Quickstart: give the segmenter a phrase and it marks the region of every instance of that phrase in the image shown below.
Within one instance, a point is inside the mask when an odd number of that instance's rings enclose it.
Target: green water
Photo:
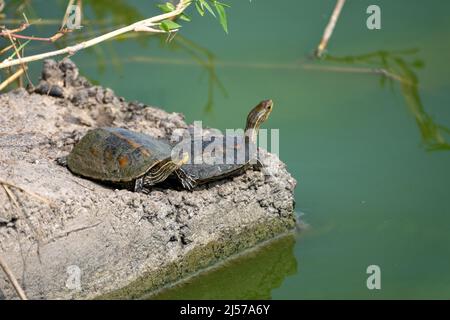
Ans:
[[[265,127],[280,129],[280,156],[298,182],[296,193],[297,210],[311,227],[290,240],[282,240],[269,247],[163,293],[157,298],[263,298],[286,299],[336,298],[450,298],[450,151],[450,62],[450,2],[441,0],[347,1],[329,46],[329,56],[322,62],[308,58],[317,45],[335,1],[255,0],[251,2],[232,0],[229,12],[229,35],[225,35],[216,21],[209,17],[200,18],[192,11],[193,19],[170,44],[144,36],[106,43],[91,50],[78,53],[73,59],[88,78],[110,88],[130,100],[138,100],[185,114],[188,122],[202,119],[205,125],[224,129],[242,127],[247,111],[263,98],[273,98],[276,107]],[[84,28],[85,33],[133,21],[136,15],[149,16],[156,12],[149,1],[114,1],[114,7],[108,7],[105,1],[97,1],[94,7],[86,4],[87,18],[95,20]],[[49,1],[34,1],[29,15],[58,19],[65,2],[50,8]],[[382,30],[371,31],[366,28],[366,7],[375,3],[381,6]],[[366,268],[373,264],[381,267],[381,290],[368,290]],[[394,79],[367,72],[367,68],[382,68],[394,74]],[[52,34],[57,25],[35,27],[35,34]],[[52,45],[40,44],[27,49],[28,54],[44,51]],[[40,63],[31,64],[31,77],[36,80]],[[209,54],[214,56],[215,70],[210,67]],[[78,37],[72,33],[67,40],[72,41]]]

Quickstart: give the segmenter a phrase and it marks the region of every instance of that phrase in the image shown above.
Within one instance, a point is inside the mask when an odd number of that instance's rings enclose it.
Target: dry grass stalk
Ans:
[[[4,89],[20,77],[22,76],[27,68],[26,66],[25,69],[23,68],[18,69],[16,72],[6,79],[0,84],[0,91],[4,90]]]
[[[331,16],[329,21],[324,31],[322,38],[318,47],[315,52],[315,56],[317,57],[321,57],[326,49],[326,48],[331,37],[342,9],[345,3],[345,0],[337,0],[336,5]]]
[[[14,288],[20,299],[24,300],[28,300],[24,290],[23,290],[12,271],[9,267],[8,265],[1,255],[0,256],[0,266]]]

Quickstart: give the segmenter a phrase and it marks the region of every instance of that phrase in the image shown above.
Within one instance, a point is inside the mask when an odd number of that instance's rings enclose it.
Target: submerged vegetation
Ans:
[[[330,55],[325,55],[324,60],[336,63],[362,67],[367,69],[344,69],[340,71],[357,72],[361,72],[368,71],[376,74],[380,74],[380,84],[383,88],[388,81],[393,90],[396,81],[400,84],[401,91],[409,110],[414,117],[421,134],[426,149],[431,151],[438,150],[450,150],[450,144],[444,137],[450,133],[450,129],[437,123],[427,112],[423,104],[419,91],[419,80],[415,70],[422,68],[425,65],[423,61],[415,58],[419,51],[418,49],[408,49],[410,50],[390,51],[376,51],[371,53],[354,56],[349,56],[337,57]],[[407,59],[412,56],[412,59]]]

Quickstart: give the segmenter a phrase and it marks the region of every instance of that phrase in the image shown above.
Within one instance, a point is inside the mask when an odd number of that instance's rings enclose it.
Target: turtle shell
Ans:
[[[171,149],[170,145],[164,142],[146,135],[120,128],[99,128],[88,131],[86,135],[76,144],[67,159],[67,165],[72,172],[78,175],[97,180],[111,182],[130,182],[144,175],[157,163],[171,156]]]

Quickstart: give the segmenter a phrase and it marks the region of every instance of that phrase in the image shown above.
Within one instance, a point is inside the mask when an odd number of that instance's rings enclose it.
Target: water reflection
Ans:
[[[374,68],[370,71],[381,74],[380,83],[384,87],[387,80],[393,89],[394,82],[398,82],[410,112],[414,117],[421,134],[423,143],[426,149],[431,151],[438,150],[450,150],[450,145],[444,137],[450,133],[450,129],[435,122],[434,120],[426,110],[421,99],[419,91],[419,81],[416,70],[424,67],[424,62],[419,59],[415,59],[415,55],[419,52],[418,48],[399,51],[376,51],[371,53],[353,56],[347,56],[339,57],[328,55],[325,58],[326,61],[359,66],[364,65],[368,65]]]
[[[218,76],[216,71],[217,65],[215,55],[209,50],[192,41],[185,37],[178,34],[167,43],[167,36],[163,35],[156,35],[152,38],[159,38],[160,42],[160,46],[172,51],[179,51],[191,57],[189,58],[178,59],[150,56],[140,56],[122,57],[115,62],[111,61],[117,68],[121,68],[123,64],[131,62],[143,64],[147,63],[181,65],[196,65],[201,67],[206,75],[208,83],[206,96],[207,100],[203,109],[205,113],[212,113],[214,106],[214,98],[217,89],[223,96],[227,97],[228,95],[227,91]],[[124,37],[129,38],[134,37],[143,38],[135,33],[126,35]],[[109,59],[103,58],[101,63],[105,64],[110,63]],[[111,51],[107,54],[111,55]],[[146,39],[150,39],[148,36]]]
[[[214,102],[214,94],[216,86],[221,92],[224,96],[228,96],[226,90],[216,73],[215,58],[214,54],[209,50],[186,38],[180,35],[176,36],[171,43],[170,49],[175,50],[182,50],[186,53],[190,55],[206,72],[208,77],[208,90],[207,101],[204,108],[205,112],[212,113]]]
[[[201,67],[202,67],[207,75],[208,82],[207,91],[207,100],[204,107],[205,113],[210,113],[213,111],[215,90],[218,89],[224,96],[228,96],[226,90],[217,75],[215,65],[215,57],[213,53],[207,49],[179,34],[174,37],[169,39],[166,35],[153,35],[152,37],[137,33],[129,33],[117,38],[116,40],[121,40],[133,38],[144,46],[148,45],[150,39],[158,38],[160,47],[173,51],[183,52],[189,56]],[[130,24],[144,18],[137,9],[121,1],[111,6],[111,1],[103,1],[88,2],[92,7],[96,20],[100,21],[105,19],[107,13],[112,16],[115,25],[122,24]],[[97,66],[101,69],[98,71],[104,71],[108,60],[105,55],[102,46],[95,46],[92,50],[97,59]],[[113,66],[117,69],[121,69],[123,63],[115,52],[111,42],[107,42],[108,56],[111,57]],[[152,58],[147,59],[144,57],[136,58],[136,62],[153,62]]]
[[[297,263],[294,254],[295,236],[291,234],[275,240],[269,244],[250,253],[232,260],[217,268],[174,287],[163,291],[156,295],[148,297],[150,299],[271,299],[271,293],[273,289],[280,287],[286,277],[297,273]]]

